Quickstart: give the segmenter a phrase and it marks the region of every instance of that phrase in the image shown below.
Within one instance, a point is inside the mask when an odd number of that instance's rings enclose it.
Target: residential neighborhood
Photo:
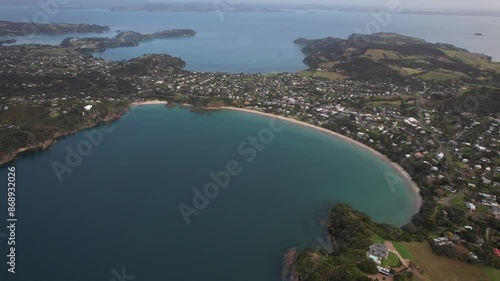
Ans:
[[[244,108],[292,118],[331,130],[358,141],[380,152],[404,169],[418,186],[424,202],[420,210],[403,229],[428,242],[436,254],[468,262],[500,267],[500,149],[500,118],[499,113],[481,109],[481,102],[488,102],[488,93],[480,92],[490,87],[460,83],[450,80],[430,81],[415,77],[396,79],[331,79],[312,77],[310,73],[322,71],[318,69],[303,73],[249,74],[213,73],[182,70],[183,61],[167,55],[148,55],[127,61],[109,61],[78,53],[71,49],[60,49],[53,47],[26,46],[0,47],[0,161],[7,162],[16,157],[19,150],[28,147],[36,147],[50,139],[101,123],[117,119],[127,111],[130,104],[137,101],[154,100],[168,101],[169,106],[185,106],[197,110],[211,110],[226,106]],[[367,251],[367,257],[378,265],[381,274],[388,275],[382,264],[391,254],[385,244],[374,244]],[[471,108],[459,98],[466,95],[480,105]],[[52,126],[38,126],[41,121]]]

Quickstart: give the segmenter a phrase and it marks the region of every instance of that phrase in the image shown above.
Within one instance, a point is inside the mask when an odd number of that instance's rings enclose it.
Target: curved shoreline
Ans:
[[[403,177],[411,189],[416,206],[415,212],[417,213],[422,205],[423,200],[420,194],[420,190],[417,184],[413,182],[410,175],[398,164],[392,161],[386,156],[375,149],[354,139],[333,131],[314,125],[288,117],[263,112],[252,109],[231,107],[219,107],[215,108],[207,108],[205,109],[215,110],[219,109],[245,112],[282,120],[299,125],[308,127],[322,132],[348,142],[368,151],[396,169]],[[59,139],[93,127],[98,125],[98,123],[93,126],[89,126],[56,136],[42,143],[20,149],[0,161],[0,167],[9,163],[19,157],[23,153],[30,151],[45,150],[49,148]],[[165,101],[155,100],[149,101],[133,102],[128,105],[127,110],[120,115],[105,121],[105,123],[115,121],[119,119],[133,107],[137,106],[156,105],[168,105],[169,103]]]
[[[420,194],[420,189],[416,183],[412,179],[408,172],[398,164],[389,159],[388,157],[375,149],[367,145],[349,137],[333,131],[314,125],[288,117],[286,117],[269,113],[266,113],[252,109],[231,107],[222,107],[213,109],[221,109],[245,112],[264,116],[272,118],[276,118],[282,120],[295,124],[311,128],[317,130],[335,137],[348,142],[368,151],[394,168],[399,172],[407,183],[410,188],[414,198],[416,206],[415,212],[417,213],[422,205],[423,200]]]
[[[126,110],[120,113],[118,113],[112,116],[109,116],[100,121],[90,125],[77,129],[67,132],[62,133],[58,133],[48,139],[35,144],[20,148],[8,154],[1,156],[0,154],[0,167],[4,166],[26,154],[47,150],[59,140],[63,138],[80,132],[84,130],[93,128],[97,126],[102,123],[107,123],[115,121],[119,119],[128,112],[132,107],[150,105],[168,105],[168,102],[164,101],[156,100],[149,100],[151,101],[144,100],[146,101],[131,102],[128,104]]]
[[[129,104],[129,107],[136,106],[153,105],[166,105],[170,104],[166,101],[154,100],[150,100],[152,101],[148,101],[134,102]]]

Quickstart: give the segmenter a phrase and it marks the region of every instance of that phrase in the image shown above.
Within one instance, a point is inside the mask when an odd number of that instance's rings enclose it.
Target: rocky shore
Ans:
[[[13,152],[0,156],[0,167],[7,164],[20,157],[26,155],[49,149],[61,139],[84,130],[92,128],[102,124],[104,124],[115,121],[119,119],[127,112],[130,106],[126,110],[120,113],[111,114],[100,120],[96,121],[91,124],[78,129],[72,130],[72,131],[56,133],[53,137],[44,141],[25,147],[19,149]]]
[[[299,281],[300,279],[298,274],[295,270],[295,263],[297,260],[298,256],[298,252],[296,248],[291,248],[287,250],[283,256],[283,263],[281,276],[282,276],[281,280],[284,281]]]

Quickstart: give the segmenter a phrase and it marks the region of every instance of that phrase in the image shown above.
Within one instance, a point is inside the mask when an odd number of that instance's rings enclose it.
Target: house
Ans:
[[[440,237],[438,238],[434,238],[433,240],[434,244],[439,246],[448,245],[452,245],[452,242],[446,237]]]
[[[497,197],[496,199],[496,195],[489,194],[483,193],[479,193],[479,195],[487,199],[492,201],[496,201]]]
[[[472,252],[470,252],[469,255],[470,258],[476,260],[478,259],[477,255]]]
[[[418,121],[414,118],[410,117],[412,118],[405,119],[404,121],[405,123],[414,127],[416,127],[418,125]]]
[[[491,180],[484,177],[482,177],[483,181],[483,185],[484,184],[488,185],[492,183],[492,181]]]
[[[458,190],[451,188],[453,187],[447,186],[445,186],[444,189],[452,193],[456,193],[457,191]]]
[[[476,241],[475,244],[478,246],[482,246],[484,244],[485,240],[483,238],[479,237]]]
[[[359,132],[355,135],[359,138],[362,139],[367,135],[365,133]]]
[[[367,254],[368,256],[371,255],[378,257],[381,260],[385,259],[388,257],[389,251],[388,247],[386,245],[380,244],[374,244],[369,247],[369,250]]]
[[[466,202],[467,203],[465,203],[468,209],[474,212],[476,211],[476,206],[474,204]]]
[[[493,248],[493,254],[498,257],[500,257],[500,249],[497,248]]]

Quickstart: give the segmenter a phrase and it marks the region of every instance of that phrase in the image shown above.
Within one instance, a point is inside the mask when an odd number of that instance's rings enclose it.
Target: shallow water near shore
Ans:
[[[65,138],[49,150],[19,159],[10,164],[17,169],[17,254],[17,272],[15,276],[7,276],[4,269],[0,271],[0,280],[109,280],[114,277],[112,271],[120,272],[125,267],[127,275],[136,276],[136,280],[280,280],[282,255],[288,247],[316,247],[318,238],[325,239],[324,229],[317,222],[317,217],[335,202],[348,203],[379,221],[400,225],[408,221],[416,210],[415,200],[409,187],[402,181],[390,187],[385,175],[398,173],[392,166],[357,146],[313,129],[288,123],[283,131],[274,132],[272,140],[248,162],[249,154],[240,154],[238,147],[250,137],[272,127],[270,118],[250,113],[227,110],[200,113],[178,108],[168,109],[161,105],[135,107],[122,119],[102,129],[94,128]],[[225,170],[229,161],[237,161],[242,173],[231,178],[228,186],[220,191],[199,214],[190,216],[190,225],[186,224],[179,210],[180,203],[193,207],[194,188],[203,191],[204,186],[213,181],[209,174]],[[65,165],[69,148],[78,151],[79,145],[99,130],[104,131],[102,141],[77,165],[59,181],[51,166],[55,161]],[[0,174],[6,175],[8,167],[2,167]],[[6,221],[5,212],[1,212],[0,219]],[[0,253],[5,256],[7,250],[2,246]],[[278,119],[273,125],[285,125]]]

